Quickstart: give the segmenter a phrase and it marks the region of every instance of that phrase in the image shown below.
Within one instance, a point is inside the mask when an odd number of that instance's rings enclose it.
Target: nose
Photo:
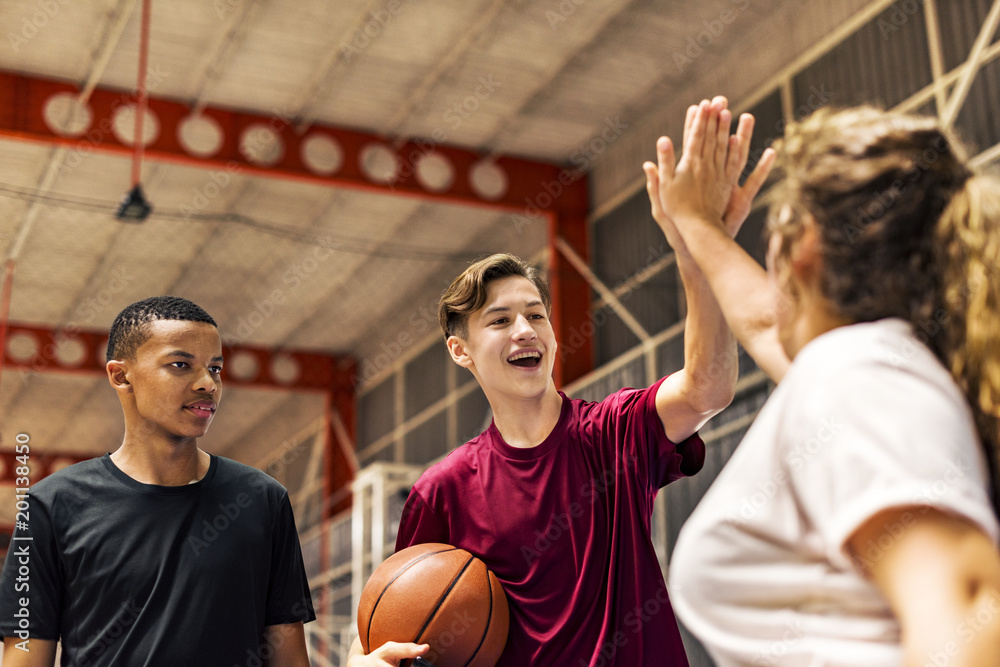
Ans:
[[[194,390],[198,392],[202,392],[210,394],[216,393],[219,388],[219,382],[210,369],[206,368],[200,373],[196,379]]]
[[[516,340],[530,340],[536,337],[535,331],[530,322],[522,315],[517,315],[514,321],[514,325],[512,329],[512,337]]]

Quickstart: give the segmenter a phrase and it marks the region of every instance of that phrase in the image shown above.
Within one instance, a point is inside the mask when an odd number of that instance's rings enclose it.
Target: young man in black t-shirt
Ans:
[[[4,637],[3,667],[53,666],[57,640],[62,642],[63,663],[84,667],[177,665],[215,667],[235,665],[309,666],[302,623],[315,619],[288,494],[280,484],[261,471],[202,451],[196,441],[208,431],[221,397],[222,343],[213,318],[193,303],[174,297],[156,297],[133,304],[119,314],[111,329],[107,357],[108,378],[119,397],[125,415],[125,437],[116,452],[60,470],[30,488],[26,521],[16,529],[0,581],[0,632]]]

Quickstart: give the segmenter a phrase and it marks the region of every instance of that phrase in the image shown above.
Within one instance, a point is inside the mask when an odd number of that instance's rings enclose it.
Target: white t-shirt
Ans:
[[[880,591],[862,576],[846,550],[846,540],[871,517],[890,507],[930,506],[965,517],[996,541],[1000,532],[987,495],[988,476],[970,412],[951,376],[901,319],[889,319],[833,329],[805,346],[758,416],[743,441],[681,531],[669,570],[670,595],[677,615],[704,644],[720,666],[884,667],[901,664],[900,629]],[[858,557],[874,561],[885,551],[891,536],[868,545]],[[918,507],[887,529],[890,536],[904,530],[922,510]]]

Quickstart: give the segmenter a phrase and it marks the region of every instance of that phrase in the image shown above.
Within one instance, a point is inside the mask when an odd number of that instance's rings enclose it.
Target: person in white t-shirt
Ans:
[[[657,142],[658,164],[644,163],[653,216],[701,267],[736,337],[778,385],[738,449],[682,529],[669,568],[670,593],[679,619],[700,638],[720,666],[1000,666],[1000,552],[997,547],[997,452],[1000,430],[1000,181],[971,171],[960,145],[935,119],[884,112],[869,107],[819,112],[787,127],[784,138],[762,155],[755,178],[777,161],[780,177],[771,191],[767,273],[732,240],[723,203],[736,184],[725,168],[737,140],[728,139],[732,116],[719,99],[689,108],[682,157],[676,165],[672,143],[665,136]],[[738,135],[752,131],[752,118],[742,117]]]

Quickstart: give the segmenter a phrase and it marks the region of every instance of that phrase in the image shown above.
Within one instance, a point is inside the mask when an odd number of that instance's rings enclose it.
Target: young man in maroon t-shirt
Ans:
[[[482,559],[500,579],[510,604],[510,632],[499,666],[688,665],[650,535],[650,519],[657,489],[674,480],[700,470],[705,447],[695,431],[731,402],[738,373],[735,343],[705,282],[669,223],[662,228],[675,251],[687,301],[684,368],[642,390],[624,389],[596,404],[568,398],[556,389],[551,375],[558,348],[549,318],[550,299],[547,287],[534,268],[512,255],[494,255],[474,263],[453,282],[440,301],[439,316],[451,358],[474,374],[490,403],[494,421],[487,430],[426,471],[411,489],[399,528],[396,550],[424,542],[455,544]],[[732,176],[733,189],[718,194],[731,231],[735,235],[764,176],[755,172],[742,188],[734,186],[747,157],[752,120],[747,117],[716,166]],[[420,654],[432,660],[448,648],[391,642],[364,656],[358,640],[352,648],[350,666],[391,665]],[[729,136],[729,111],[713,130]]]

